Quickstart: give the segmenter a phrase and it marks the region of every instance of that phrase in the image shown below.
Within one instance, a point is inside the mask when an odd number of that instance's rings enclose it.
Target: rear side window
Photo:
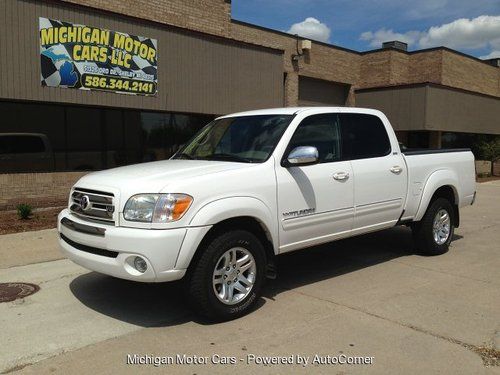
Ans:
[[[390,141],[385,128],[381,120],[376,116],[365,114],[346,113],[339,115],[341,123],[342,135],[342,145],[343,159],[346,160],[380,157],[388,155],[391,151]]]
[[[319,114],[306,117],[298,126],[290,142],[287,153],[300,146],[313,146],[317,148],[319,156],[319,163],[337,161],[341,159],[340,128],[337,114]]]
[[[36,153],[45,152],[45,146],[42,139],[40,137],[36,136],[13,135],[3,136],[0,135],[0,154],[7,154]]]

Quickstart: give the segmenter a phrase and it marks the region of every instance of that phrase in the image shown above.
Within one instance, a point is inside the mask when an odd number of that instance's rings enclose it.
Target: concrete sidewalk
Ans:
[[[0,269],[23,265],[50,261],[60,259],[62,259],[62,254],[59,250],[57,242],[57,229],[47,229],[38,231],[17,233],[14,234],[0,235]]]
[[[478,202],[462,211],[462,222],[449,253],[434,258],[413,255],[410,231],[405,228],[396,228],[279,257],[279,279],[268,284],[256,311],[238,320],[220,324],[211,324],[195,317],[183,303],[178,284],[141,284],[124,281],[86,271],[66,260],[51,261],[0,270],[0,281],[28,281],[41,285],[40,292],[23,300],[0,304],[0,324],[2,328],[2,345],[0,351],[0,371],[17,370],[22,373],[140,373],[159,372],[190,374],[231,373],[260,373],[419,374],[500,374],[500,366],[485,366],[491,359],[483,348],[497,348],[500,343],[500,252],[500,182],[478,184]],[[246,364],[247,355],[338,355],[374,356],[374,365],[268,365]],[[201,356],[224,355],[237,357],[236,365],[169,365],[158,369],[153,366],[126,365],[127,353],[172,356],[185,354]]]

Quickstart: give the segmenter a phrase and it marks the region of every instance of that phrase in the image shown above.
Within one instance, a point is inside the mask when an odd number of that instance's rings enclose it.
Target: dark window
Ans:
[[[24,139],[19,143],[8,145],[12,152],[16,148],[22,147],[19,152],[11,153],[0,162],[0,173],[25,172],[40,172],[66,169],[64,152],[65,148],[64,113],[64,108],[60,106],[45,104],[10,102],[0,101],[0,111],[2,118],[0,122],[0,137],[14,133],[30,139]],[[26,151],[31,149],[36,153],[36,157],[32,152],[21,152],[22,148]],[[33,134],[41,134],[32,139]],[[43,151],[34,151],[40,150],[39,146],[43,147]]]
[[[193,136],[195,134],[214,119],[214,116],[206,115],[202,115],[172,114],[170,130],[172,136],[168,138],[168,141],[166,146],[169,156],[173,155],[176,152],[190,140]]]
[[[342,126],[342,141],[343,159],[349,160],[378,157],[384,156],[389,154],[391,150],[390,142],[385,128],[381,120],[376,116],[365,114],[346,113],[339,115]]]
[[[143,152],[142,161],[149,161],[162,160],[167,158],[165,150],[165,145],[168,129],[170,122],[170,115],[161,113],[151,112],[141,112],[141,128],[143,136]]]
[[[0,164],[0,173],[85,170],[96,170],[147,161],[165,159],[171,156],[198,131],[206,124],[213,120],[214,116],[210,115],[150,112],[135,110],[113,109],[67,105],[59,105],[0,101],[0,112],[2,116],[0,123],[0,153],[6,155]],[[36,158],[29,154],[37,153]]]
[[[104,134],[101,118],[101,110],[95,108],[77,107],[66,107],[66,114],[67,138],[67,165],[70,170],[99,170],[105,168],[105,161],[103,136]]]
[[[104,110],[104,123],[105,125],[104,140],[106,152],[106,168],[110,168],[127,164],[126,159],[124,135],[123,111],[119,110],[106,110]]]
[[[410,149],[428,149],[429,147],[429,134],[431,134],[427,131],[411,131],[413,132],[408,132],[407,141],[407,142],[406,146]]]
[[[500,135],[482,134],[477,134],[453,132],[443,132],[441,136],[441,148],[445,149],[456,148],[470,148],[477,159],[487,159],[491,156],[487,156],[488,144],[492,145],[495,141],[500,142]]]
[[[4,136],[0,135],[0,154],[31,153],[41,153],[46,152],[44,142],[40,136],[32,135],[34,136],[26,135],[10,135]]]
[[[141,128],[141,111],[128,110],[124,112],[124,136],[125,158],[125,164],[132,164],[141,162],[143,153],[142,148],[142,143],[143,141],[142,136],[143,134]]]
[[[213,119],[213,116],[199,115],[176,114],[147,112],[141,112],[141,127],[143,143],[143,148],[142,161],[150,161],[167,159],[170,157],[199,130]]]
[[[300,123],[291,139],[288,149],[288,153],[298,146],[315,146],[318,150],[320,163],[325,162],[330,162],[340,160],[341,156],[340,128],[337,114],[320,114],[310,116],[306,118]]]

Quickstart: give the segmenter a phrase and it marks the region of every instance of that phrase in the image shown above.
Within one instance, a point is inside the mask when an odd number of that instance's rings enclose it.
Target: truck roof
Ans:
[[[306,111],[329,112],[339,112],[368,113],[377,115],[381,112],[373,109],[354,107],[326,106],[311,106],[307,107],[290,107],[272,108],[256,110],[247,111],[230,114],[219,117],[219,118],[234,117],[246,116],[267,115],[291,115],[300,113]]]

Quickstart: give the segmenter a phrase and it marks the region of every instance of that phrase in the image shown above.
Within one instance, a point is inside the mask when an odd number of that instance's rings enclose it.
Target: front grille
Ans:
[[[114,211],[114,194],[106,192],[80,188],[75,188],[71,196],[70,211],[75,214],[83,218],[109,223],[114,223],[113,215]]]

